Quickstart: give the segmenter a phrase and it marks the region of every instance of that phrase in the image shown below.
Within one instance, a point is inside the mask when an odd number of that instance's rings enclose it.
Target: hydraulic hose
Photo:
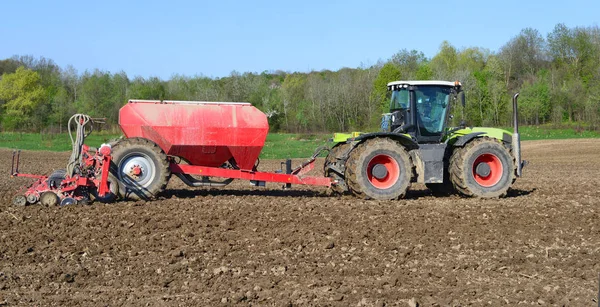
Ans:
[[[92,126],[90,126],[89,131],[85,131],[86,125],[92,120],[89,116],[82,114],[75,114],[69,119],[68,126],[69,135],[71,140],[72,146],[72,152],[68,163],[66,169],[66,175],[72,177],[75,173],[76,168],[81,164],[81,155],[82,149],[85,139],[92,131]],[[72,126],[76,126],[75,139],[73,137]]]

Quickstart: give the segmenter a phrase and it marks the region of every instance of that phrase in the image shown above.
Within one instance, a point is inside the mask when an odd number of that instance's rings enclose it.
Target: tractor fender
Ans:
[[[462,147],[467,143],[473,139],[481,135],[485,134],[485,132],[475,132],[459,137],[456,142],[454,142],[453,146],[456,147]]]
[[[475,138],[487,135],[493,138],[499,138],[492,135],[491,136],[489,135],[485,132],[479,131],[480,132],[475,132],[458,137],[456,141],[452,145],[455,147],[464,147],[464,145]],[[511,136],[510,135],[506,133],[502,133],[502,139],[498,139],[501,141],[505,143],[509,144],[513,141],[511,141]]]
[[[407,152],[408,151],[419,148],[419,144],[410,137],[404,134],[395,133],[391,132],[376,132],[374,133],[361,134],[361,135],[349,140],[353,140],[355,144],[353,147],[369,139],[379,137],[383,137],[392,139],[398,142],[407,148]]]
[[[406,135],[390,132],[377,132],[373,133],[362,134],[353,138],[348,138],[345,142],[336,144],[330,153],[331,154],[333,153],[332,159],[337,159],[339,164],[333,170],[339,174],[343,174],[345,169],[345,163],[352,151],[360,144],[370,139],[381,137],[382,138],[389,138],[401,143],[409,152],[420,147],[413,139]],[[334,149],[338,147],[338,151]]]

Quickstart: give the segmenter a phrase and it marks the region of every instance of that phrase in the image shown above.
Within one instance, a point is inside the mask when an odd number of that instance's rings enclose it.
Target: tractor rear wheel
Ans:
[[[488,198],[500,197],[505,196],[509,188],[515,180],[515,163],[513,158],[508,149],[498,140],[487,137],[480,137],[468,143],[462,148],[457,148],[452,155],[450,162],[450,174],[451,180],[456,190],[460,193],[466,196]]]
[[[158,145],[146,139],[140,138],[123,139],[113,148],[111,165],[110,169],[111,173],[118,181],[120,185],[118,188],[119,195],[125,199],[140,200],[148,200],[154,198],[165,189],[171,174],[169,169],[169,165],[166,155]]]
[[[412,173],[412,165],[410,157],[405,148],[398,143],[390,139],[384,138],[374,138],[366,141],[353,149],[346,164],[346,171],[345,175],[349,188],[355,195],[366,199],[385,200],[397,199],[405,196],[407,190],[410,184]]]

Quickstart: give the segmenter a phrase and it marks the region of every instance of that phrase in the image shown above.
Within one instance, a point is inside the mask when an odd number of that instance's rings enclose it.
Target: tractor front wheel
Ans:
[[[111,166],[110,170],[112,175],[116,178],[120,185],[117,190],[120,196],[125,199],[142,200],[147,200],[155,198],[157,194],[161,193],[165,188],[171,175],[166,155],[157,144],[142,138],[131,138],[119,142],[113,149]]]
[[[453,184],[457,191],[466,196],[489,198],[500,197],[505,196],[509,188],[514,181],[515,177],[515,165],[514,160],[508,149],[498,140],[485,137],[474,139],[462,148],[456,149],[453,154],[450,161],[450,176]]]
[[[346,165],[346,172],[345,176],[350,189],[355,195],[366,199],[385,200],[390,200],[404,197],[410,184],[412,173],[412,164],[409,155],[403,146],[390,139],[382,138],[376,138],[365,141],[352,150]]]

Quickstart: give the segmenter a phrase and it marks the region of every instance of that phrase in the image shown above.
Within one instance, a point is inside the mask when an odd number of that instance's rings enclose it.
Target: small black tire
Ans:
[[[148,200],[153,199],[160,193],[164,191],[171,175],[166,155],[162,149],[153,142],[143,138],[130,138],[119,141],[113,148],[110,171],[119,183],[119,196],[124,199],[141,200]]]
[[[65,179],[66,175],[66,170],[64,169],[57,169],[59,170],[54,170],[50,175],[47,180],[47,184],[48,188],[55,189],[61,188],[61,184],[64,179]]]
[[[102,203],[110,203],[115,201],[119,197],[119,193],[120,183],[113,174],[109,174],[107,182],[110,191],[103,196],[99,196],[97,188],[90,189],[90,196],[93,201],[98,201]]]
[[[514,159],[507,148],[497,139],[486,137],[480,137],[471,141],[461,148],[457,148],[452,155],[450,162],[450,177],[455,189],[461,194],[468,197],[495,198],[505,196],[515,179],[515,171],[516,169]],[[479,174],[477,169],[480,165],[484,166],[484,172]]]
[[[385,200],[391,200],[404,197],[410,185],[413,174],[413,167],[410,156],[404,147],[398,143],[388,138],[374,138],[366,141],[356,146],[351,152],[346,165],[346,172],[345,177],[351,192],[356,196],[364,199]],[[376,168],[381,169],[378,176]]]

